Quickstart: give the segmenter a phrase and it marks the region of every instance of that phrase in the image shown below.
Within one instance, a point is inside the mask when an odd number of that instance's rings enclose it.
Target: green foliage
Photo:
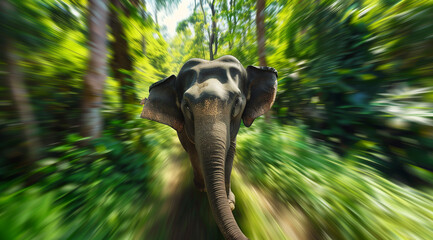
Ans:
[[[255,1],[216,1],[215,8],[216,8],[217,30],[218,51],[215,59],[221,56],[229,54],[235,56],[245,65],[254,65],[257,61],[255,18],[251,16],[255,15]],[[210,19],[207,19],[207,26],[205,26],[203,14],[199,5],[196,10],[186,19],[179,22],[176,30],[177,34],[171,41],[172,56],[174,54],[173,65],[173,72],[177,72],[185,61],[191,58],[198,58],[209,59],[208,34],[206,30],[210,24]],[[207,9],[206,2],[205,5],[205,12]]]
[[[191,58],[200,58],[207,59],[209,54],[208,49],[205,43],[205,36],[207,33],[205,32],[203,19],[204,17],[202,13],[198,11],[196,11],[188,18],[180,22],[177,27],[176,32],[178,33],[176,37],[171,40],[171,53],[173,56],[173,68],[171,69],[173,73],[177,73],[185,62]]]
[[[320,146],[307,136],[305,130],[296,127],[273,125],[273,130],[263,131],[263,123],[258,122],[255,127],[241,133],[238,138],[238,156],[240,167],[249,176],[249,180],[290,205],[298,206],[315,228],[313,235],[319,239],[425,239],[432,235],[433,224],[429,219],[433,219],[432,197],[413,189],[399,186],[381,177],[375,170],[351,160],[340,158],[326,147]]]
[[[81,115],[81,104],[83,88],[83,76],[86,71],[88,54],[86,20],[86,3],[82,1],[63,1],[46,0],[42,1],[12,1],[17,14],[1,11],[1,22],[2,34],[13,39],[19,45],[18,54],[21,58],[19,65],[29,93],[32,107],[35,113],[35,118],[38,122],[40,136],[43,136],[44,145],[54,144],[63,141],[65,135],[78,132]],[[129,43],[129,55],[134,63],[135,68],[131,71],[125,72],[130,76],[129,81],[134,81],[135,89],[130,89],[139,97],[133,106],[126,105],[125,109],[120,108],[121,104],[119,94],[121,85],[114,79],[108,77],[104,95],[104,113],[111,118],[118,119],[125,113],[134,118],[139,115],[139,102],[148,92],[149,85],[169,75],[171,58],[168,52],[168,45],[154,25],[149,23],[153,21],[150,17],[144,20],[137,16],[138,12],[130,11],[131,19],[121,18]],[[0,118],[2,133],[2,138],[8,136],[9,141],[2,143],[2,149],[9,149],[3,157],[8,160],[0,162],[5,177],[13,176],[17,171],[16,161],[23,158],[23,151],[17,148],[24,141],[21,137],[20,130],[16,125],[19,120],[10,97],[9,88],[2,83],[0,90],[2,94],[2,106],[7,106],[2,111]],[[146,42],[147,51],[145,56],[142,51],[143,35]],[[5,59],[1,55],[0,66],[5,67]],[[41,150],[48,157],[53,154],[46,152],[47,148]]]
[[[408,152],[432,152],[425,138],[425,131],[431,128],[432,107],[427,102],[431,101],[430,80],[430,73],[425,71],[432,62],[430,53],[431,39],[428,35],[432,33],[430,21],[424,20],[430,16],[433,6],[430,1],[420,1],[413,3],[402,1],[389,2],[377,1],[291,1],[284,5],[277,16],[281,24],[275,28],[281,33],[271,44],[278,44],[268,61],[281,72],[279,80],[279,90],[274,108],[280,122],[287,123],[301,122],[306,124],[315,138],[325,140],[338,154],[343,155],[363,140],[378,143],[377,150],[365,150],[377,154],[386,154],[386,160],[375,158],[373,165],[392,175],[402,175],[410,182],[416,182],[405,169],[408,163],[431,170],[431,161],[428,153],[423,157],[412,155]],[[416,94],[416,101],[423,102],[407,101],[398,104],[389,93],[402,88],[406,88]],[[405,139],[412,139],[409,144]]]
[[[172,130],[150,122],[138,121],[134,120],[126,123],[115,121],[111,122],[102,137],[93,141],[85,146],[81,143],[84,139],[75,134],[67,135],[64,144],[54,147],[49,151],[58,154],[58,158],[49,158],[39,161],[39,168],[35,170],[41,178],[36,185],[24,189],[16,183],[4,183],[0,186],[2,190],[0,197],[0,236],[5,239],[132,239],[135,234],[139,234],[146,221],[150,221],[148,217],[151,205],[155,201],[153,192],[159,192],[161,187],[156,179],[165,155],[164,151],[159,150],[160,145],[169,150],[171,143],[167,138]],[[158,129],[164,136],[157,134],[149,129]]]
[[[37,48],[49,45],[51,41],[58,40],[57,31],[51,27],[57,23],[47,21],[47,17],[52,13],[46,4],[42,1],[36,1],[24,0],[22,1],[5,1],[8,3],[2,3],[2,8],[4,7],[0,13],[0,26],[2,37],[0,42],[3,46],[5,39],[12,39],[20,44],[21,49],[30,52],[31,49]]]
[[[66,229],[61,226],[61,218],[63,213],[61,207],[55,205],[55,194],[53,193],[43,194],[40,189],[33,188],[24,191],[20,191],[12,193],[8,192],[3,192],[0,197],[0,238],[13,240],[16,239],[59,239]]]

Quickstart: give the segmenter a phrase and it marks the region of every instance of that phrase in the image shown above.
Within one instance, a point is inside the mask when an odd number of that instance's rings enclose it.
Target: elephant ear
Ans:
[[[274,68],[268,67],[260,67],[248,66],[246,70],[247,70],[247,84],[249,91],[247,97],[247,101],[245,109],[242,116],[243,121],[245,126],[249,127],[253,123],[254,119],[262,115],[268,111],[272,106],[274,102],[276,96],[277,84],[277,72]]]
[[[176,130],[179,131],[182,131],[184,122],[182,113],[176,103],[176,97],[175,86],[176,76],[172,75],[166,78],[151,85],[149,89],[149,95],[148,99],[145,99],[141,102],[144,106],[141,114],[141,118],[143,118],[159,122],[170,126]]]

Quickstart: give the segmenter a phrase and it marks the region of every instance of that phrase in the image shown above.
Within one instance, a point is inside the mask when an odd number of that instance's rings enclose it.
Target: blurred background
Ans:
[[[265,119],[257,119],[251,128],[240,127],[232,186],[237,199],[234,215],[245,234],[252,239],[433,239],[433,2],[429,0],[280,0],[276,1],[204,0],[0,0],[0,193],[0,239],[222,239],[209,208],[206,195],[194,190],[188,157],[178,142],[176,132],[167,126],[139,118],[140,100],[147,96],[151,84],[179,71],[183,63],[193,57],[212,59],[228,54],[235,56],[245,65],[264,65],[276,68],[279,72],[277,100]]]

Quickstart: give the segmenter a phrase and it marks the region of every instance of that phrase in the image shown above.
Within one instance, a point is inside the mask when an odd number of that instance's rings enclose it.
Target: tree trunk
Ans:
[[[257,0],[256,24],[257,32],[258,53],[259,57],[259,65],[262,66],[267,66],[266,58],[265,45],[265,12],[266,0]],[[271,114],[271,110],[270,110],[264,114],[265,120],[265,121],[269,123],[270,121]]]
[[[6,67],[6,74],[5,78],[6,82],[9,86],[13,103],[18,115],[19,120],[22,125],[22,132],[24,141],[24,145],[27,149],[25,161],[20,163],[23,170],[31,170],[32,166],[40,157],[41,142],[37,134],[37,123],[30,102],[29,96],[24,82],[23,75],[19,65],[20,58],[17,51],[16,45],[14,40],[10,38],[4,38],[3,52],[5,57]],[[10,14],[15,11],[12,5],[8,1],[4,0],[0,2],[0,8]]]
[[[142,52],[144,56],[146,53],[146,42],[145,33],[146,32],[142,33]],[[147,21],[145,9],[145,2],[143,2],[144,6],[143,7],[140,11],[141,16],[143,19],[143,21]]]
[[[204,25],[207,31],[209,40],[208,46],[209,50],[209,59],[212,60],[213,60],[213,53],[211,40],[212,38],[210,29],[206,27],[207,24],[206,13],[204,9],[203,2],[205,0],[200,0],[200,5],[203,15],[203,19]]]
[[[210,60],[214,60],[213,51],[213,47],[212,46],[211,39],[209,42],[209,46]]]
[[[235,35],[237,23],[237,13],[235,12],[236,10],[236,0],[230,0],[229,4],[230,4],[229,12],[231,12],[228,15],[228,24],[229,28],[230,38],[228,42],[229,46],[229,50],[232,50],[235,40]]]
[[[266,0],[257,0],[256,24],[257,28],[257,38],[258,48],[259,62],[260,66],[267,66],[266,60],[265,45],[265,10]]]
[[[106,77],[106,57],[107,53],[106,44],[106,29],[108,14],[107,0],[89,0],[89,15],[88,19],[89,39],[89,46],[90,50],[88,68],[87,72],[84,78],[84,88],[82,104],[81,135],[86,137],[95,138],[101,136],[102,127],[103,123],[102,116],[100,112],[102,105],[104,85]]]
[[[157,29],[159,29],[158,16],[157,12],[158,14],[158,11],[156,7],[154,11],[154,16]]]
[[[40,154],[39,153],[41,147],[41,143],[37,133],[37,125],[30,102],[28,93],[24,83],[23,76],[19,64],[19,57],[13,42],[9,38],[5,46],[6,56],[7,74],[6,80],[10,88],[12,100],[17,111],[19,119],[22,125],[23,131],[23,136],[27,150],[26,159],[22,167],[26,169],[31,167],[35,161],[39,159]]]
[[[215,55],[217,54],[218,47],[217,30],[216,16],[215,7],[215,0],[211,1],[213,2],[209,2],[209,6],[211,10],[212,16],[211,34],[210,45],[210,50],[212,54],[212,59],[210,60],[213,60]],[[214,51],[213,49],[214,47]]]
[[[133,90],[134,84],[131,80],[131,76],[127,72],[130,72],[133,70],[132,62],[128,52],[129,48],[126,35],[119,16],[119,11],[121,11],[125,14],[129,14],[122,8],[121,2],[118,0],[110,0],[112,6],[110,10],[110,25],[112,33],[114,40],[112,43],[112,48],[113,56],[110,63],[111,69],[113,73],[113,76],[120,84],[121,101],[122,109],[123,110],[127,109],[127,104],[134,104],[137,100]],[[128,118],[128,116],[124,116],[124,118]],[[129,111],[123,111],[125,113]]]

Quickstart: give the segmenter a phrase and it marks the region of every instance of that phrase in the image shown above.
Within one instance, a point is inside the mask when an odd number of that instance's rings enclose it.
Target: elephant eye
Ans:
[[[238,97],[233,105],[232,116],[233,117],[234,117],[238,116],[241,110],[241,101]]]
[[[184,113],[187,118],[192,119],[192,112],[190,106],[187,104],[185,104],[184,107]]]

